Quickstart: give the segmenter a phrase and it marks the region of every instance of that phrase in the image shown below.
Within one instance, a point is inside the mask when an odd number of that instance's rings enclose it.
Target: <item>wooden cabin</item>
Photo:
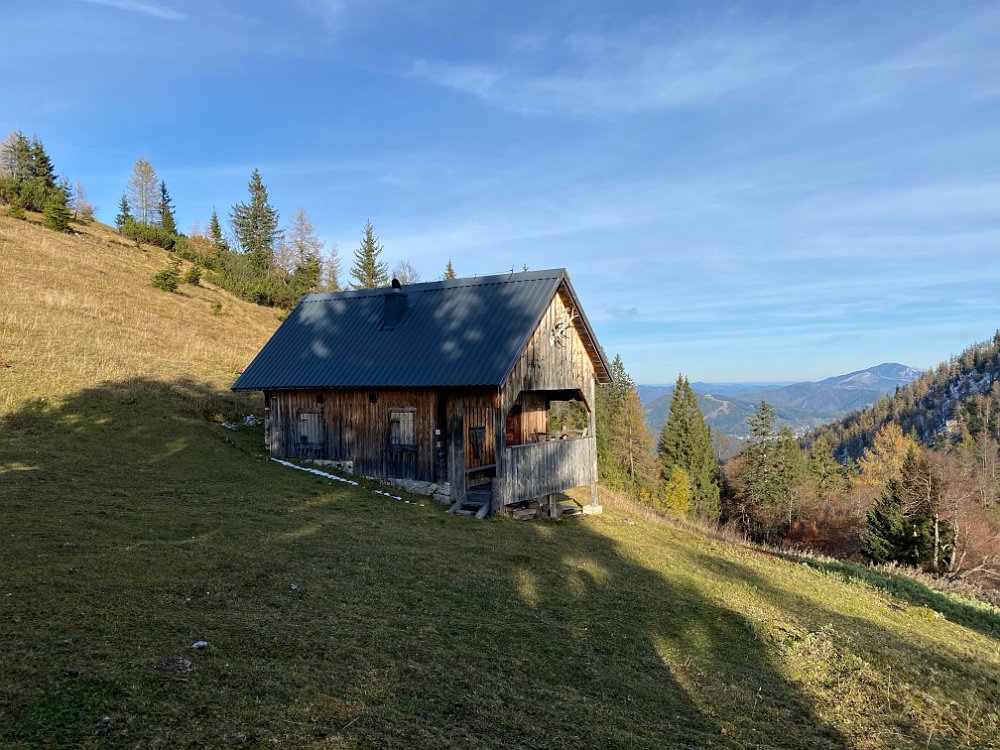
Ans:
[[[610,383],[609,367],[564,268],[433,282],[379,289],[317,294],[304,297],[234,384],[233,390],[260,390],[264,392],[266,449],[272,457],[351,462],[353,473],[377,478],[448,484],[453,504],[478,503],[488,513],[597,481],[594,406],[595,383]],[[553,434],[549,406],[562,401],[579,401],[587,415],[585,428]]]

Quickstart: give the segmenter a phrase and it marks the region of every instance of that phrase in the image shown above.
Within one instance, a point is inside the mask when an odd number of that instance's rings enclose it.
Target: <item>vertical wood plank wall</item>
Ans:
[[[355,473],[371,476],[415,479],[434,481],[434,432],[437,416],[437,393],[432,389],[338,389],[319,391],[271,391],[268,434],[271,455],[279,457],[318,458],[353,461]],[[416,446],[414,451],[390,450],[390,409],[395,407],[413,407]],[[320,455],[302,448],[298,440],[298,417],[300,409],[322,409],[324,444]],[[376,393],[376,403],[370,403],[370,395]]]

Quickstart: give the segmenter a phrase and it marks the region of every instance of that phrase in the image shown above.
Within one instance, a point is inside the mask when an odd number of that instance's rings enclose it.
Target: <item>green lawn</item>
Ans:
[[[216,411],[235,417],[254,405],[213,386],[132,379],[17,408],[0,425],[0,747],[625,748],[696,747],[857,748],[1000,747],[1000,612],[853,568],[788,560],[691,534],[612,505],[603,516],[552,522],[477,521],[449,516],[429,500],[404,503],[262,460],[260,427],[230,431],[205,418]],[[177,657],[190,660],[194,671],[163,670]]]

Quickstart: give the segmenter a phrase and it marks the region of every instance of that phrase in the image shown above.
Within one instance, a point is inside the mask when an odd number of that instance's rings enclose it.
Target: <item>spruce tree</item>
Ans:
[[[378,238],[374,236],[373,224],[369,221],[365,223],[363,239],[360,246],[355,252],[355,261],[350,273],[355,280],[352,284],[353,289],[369,289],[387,286],[389,282],[388,269],[386,265],[380,258],[384,248],[378,243]]]
[[[668,482],[674,469],[682,469],[689,478],[692,486],[691,514],[705,520],[716,520],[719,514],[720,492],[717,477],[718,466],[713,450],[711,431],[705,421],[698,405],[696,396],[687,379],[679,374],[672,396],[668,418],[661,432],[657,450],[662,478]]]
[[[449,259],[447,263],[446,267],[442,280],[451,280],[456,278],[456,273],[453,266],[451,259]]]
[[[51,191],[43,211],[43,225],[48,228],[61,232],[68,232],[70,228],[70,219],[72,215],[66,204],[66,196],[64,192],[60,190]]]
[[[832,450],[828,442],[824,436],[819,436],[813,444],[808,465],[808,471],[815,480],[817,486],[821,493],[826,493],[834,490],[841,484],[841,468],[834,458]]]
[[[131,213],[130,205],[127,196],[123,192],[120,202],[119,211],[115,219],[115,225],[119,232],[123,232],[126,226],[134,221],[134,217]]]
[[[160,180],[160,196],[158,204],[159,222],[162,229],[172,235],[177,235],[177,229],[174,216],[174,208],[164,180]]]
[[[262,276],[267,274],[273,266],[275,244],[281,233],[278,228],[279,222],[279,214],[269,202],[267,191],[258,169],[254,169],[248,184],[249,202],[236,204],[232,207],[231,222],[236,239],[243,252],[248,255],[252,266],[257,273]]]
[[[224,237],[218,217],[216,209],[213,207],[212,215],[209,223],[208,232],[208,237],[217,252],[228,251],[229,247]]]
[[[51,161],[42,144],[37,138],[33,138],[31,142],[30,151],[30,164],[28,177],[43,180],[46,187],[51,188],[55,187],[56,183],[54,169]]]

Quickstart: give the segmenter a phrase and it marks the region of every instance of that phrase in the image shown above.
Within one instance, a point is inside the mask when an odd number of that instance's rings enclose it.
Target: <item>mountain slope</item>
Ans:
[[[1000,330],[991,340],[973,344],[956,357],[923,374],[911,383],[868,407],[852,413],[816,432],[824,435],[841,459],[856,458],[871,445],[875,435],[882,426],[891,421],[899,425],[905,433],[914,432],[926,444],[960,438],[965,429],[975,436],[984,431],[995,438],[999,434],[1000,392]]]
[[[999,614],[984,605],[934,592],[909,579],[845,564],[787,559],[673,528],[641,509],[605,493],[605,516],[556,523],[477,522],[447,515],[421,498],[405,503],[260,460],[261,427],[225,428],[205,416],[234,418],[260,407],[259,398],[233,398],[227,385],[278,321],[271,310],[242,305],[218,290],[183,288],[184,297],[149,288],[148,277],[167,255],[121,245],[105,227],[88,227],[82,237],[62,237],[0,217],[0,300],[0,344],[4,401],[0,408],[0,616],[0,745],[11,748],[240,747],[330,748],[397,747],[863,748],[988,746],[1000,739]],[[211,315],[212,301],[223,301],[223,315]]]
[[[884,363],[869,368],[815,382],[807,382],[750,390],[729,384],[716,389],[712,384],[700,383],[691,385],[698,394],[699,405],[708,423],[714,430],[733,437],[742,437],[747,434],[746,419],[763,399],[775,408],[779,422],[787,424],[798,434],[852,411],[868,406],[897,388],[910,382],[920,375],[919,370],[895,363]],[[672,387],[660,386],[643,386],[640,395],[645,394],[647,422],[654,431],[660,431],[668,413]]]

